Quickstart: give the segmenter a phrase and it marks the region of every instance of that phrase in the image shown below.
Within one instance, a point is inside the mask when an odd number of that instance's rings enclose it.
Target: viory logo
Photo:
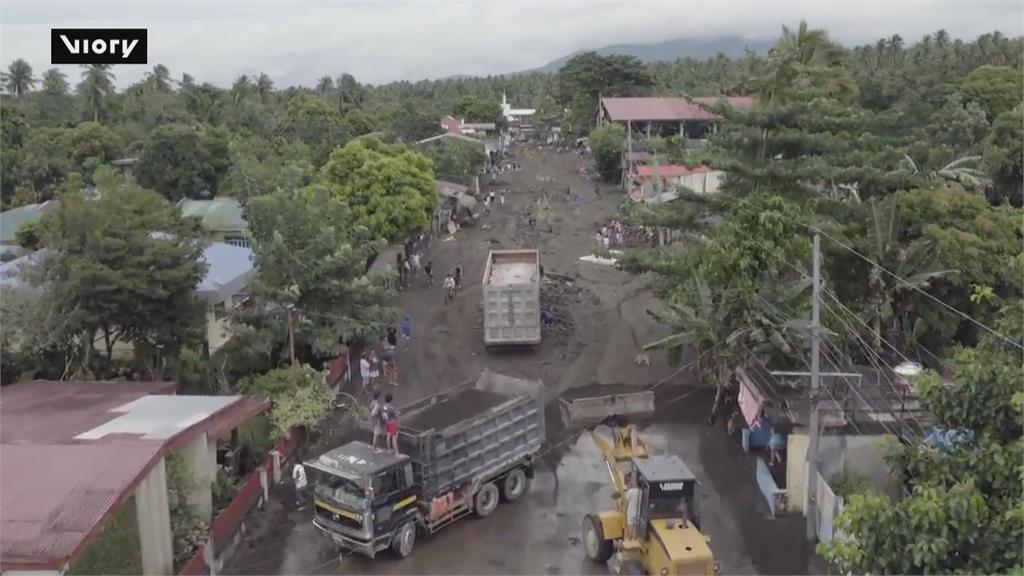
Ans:
[[[89,29],[53,28],[51,32],[51,64],[147,64],[147,29]]]

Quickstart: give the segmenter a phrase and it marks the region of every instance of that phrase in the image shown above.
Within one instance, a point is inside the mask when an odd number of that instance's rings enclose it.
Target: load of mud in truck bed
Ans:
[[[441,430],[470,418],[510,399],[510,398],[496,393],[472,388],[459,391],[446,399],[431,405],[426,408],[411,414],[406,418],[401,418],[402,426],[417,430]]]

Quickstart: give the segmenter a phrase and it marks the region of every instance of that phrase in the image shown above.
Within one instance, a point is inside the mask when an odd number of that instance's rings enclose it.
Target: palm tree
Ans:
[[[334,83],[333,79],[329,76],[325,75],[320,78],[316,86],[316,90],[319,94],[323,95],[333,90],[334,88]]]
[[[767,301],[756,294],[748,294],[746,298],[740,298],[729,289],[714,294],[700,272],[694,274],[684,289],[676,294],[683,296],[673,298],[665,312],[647,311],[657,321],[669,327],[672,333],[668,336],[644,346],[644,350],[666,349],[671,364],[678,364],[684,348],[691,347],[696,356],[695,361],[702,378],[711,378],[715,382],[716,397],[712,413],[716,410],[737,358],[748,351],[761,356],[768,356],[777,353],[792,357],[797,352],[788,344],[794,339],[787,336],[789,329],[806,327],[802,321],[794,321],[789,325],[780,325],[772,321],[758,302]],[[809,279],[802,279],[783,288],[785,299],[790,300],[809,286]]]
[[[831,96],[848,95],[855,92],[855,84],[842,68],[844,53],[841,47],[832,42],[825,30],[809,28],[806,22],[802,21],[796,31],[783,26],[783,36],[770,53],[769,59],[772,72],[763,98],[769,101],[778,100],[792,88],[813,89],[820,90]]]
[[[262,103],[265,105],[269,104],[274,88],[274,83],[266,73],[260,73],[256,81],[256,91]]]
[[[8,67],[8,71],[0,74],[0,80],[7,92],[19,98],[33,89],[36,82],[31,65],[23,59],[20,58],[13,61]]]
[[[231,98],[233,106],[237,107],[251,92],[253,88],[252,80],[248,76],[243,74],[233,83],[231,90]]]
[[[54,95],[65,96],[69,94],[69,86],[65,74],[56,68],[51,68],[44,72],[42,79],[42,92]]]
[[[170,74],[168,68],[162,64],[158,64],[153,67],[153,71],[147,74],[146,82],[155,92],[169,92],[171,89],[171,85]]]
[[[79,93],[93,110],[94,114],[94,121],[98,122],[99,110],[105,106],[107,100],[114,92],[113,81],[115,77],[110,70],[111,65],[99,64],[97,65],[83,65],[82,81],[78,87]]]
[[[941,167],[926,174],[927,177],[933,180],[945,180],[959,183],[968,190],[986,190],[992,187],[993,183],[985,171],[968,165],[981,161],[982,156],[965,156],[952,161]],[[905,171],[915,174],[922,174],[917,164],[910,156],[905,154],[899,165],[897,171]]]
[[[954,273],[950,270],[937,270],[932,263],[932,247],[930,242],[919,237],[907,243],[901,242],[902,230],[899,222],[896,202],[891,199],[881,201],[871,200],[872,221],[866,240],[873,261],[904,280],[900,281],[874,265],[868,275],[870,313],[877,351],[882,352],[883,324],[888,323],[889,332],[894,337],[903,336],[908,313],[908,303],[905,296],[910,292],[927,288],[934,279]]]

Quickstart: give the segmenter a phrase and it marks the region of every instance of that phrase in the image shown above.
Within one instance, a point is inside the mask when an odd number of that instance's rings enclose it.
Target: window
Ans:
[[[358,510],[365,509],[368,504],[365,492],[361,486],[348,478],[323,473],[318,475],[314,489],[316,495],[338,502],[345,506]]]

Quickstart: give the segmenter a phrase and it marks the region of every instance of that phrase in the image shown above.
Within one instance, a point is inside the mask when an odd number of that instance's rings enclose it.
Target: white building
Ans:
[[[505,93],[503,93],[502,102],[502,110],[505,117],[508,122],[518,122],[534,115],[536,111],[535,109],[515,109],[508,103]]]

